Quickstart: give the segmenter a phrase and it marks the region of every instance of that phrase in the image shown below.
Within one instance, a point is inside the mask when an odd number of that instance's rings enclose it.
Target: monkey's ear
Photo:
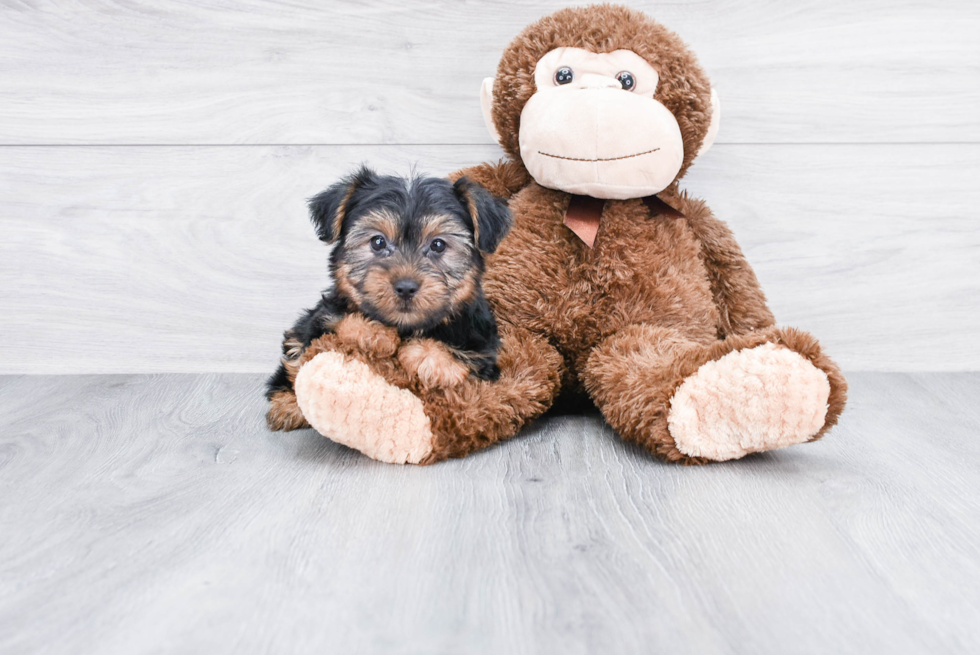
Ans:
[[[716,91],[712,88],[711,95],[711,108],[712,114],[708,130],[698,151],[697,156],[705,154],[714,142],[720,126],[720,103],[718,95]]]
[[[457,197],[469,215],[473,224],[474,232],[474,241],[481,252],[492,253],[509,230],[512,224],[512,216],[505,201],[495,197],[478,184],[471,181],[465,177],[461,177],[454,183],[453,188]]]
[[[363,166],[356,172],[348,176],[317,195],[309,199],[308,203],[311,221],[320,240],[329,243],[335,242],[340,236],[344,220],[351,205],[351,200],[358,189],[375,182],[377,176],[375,172]]]
[[[488,131],[497,143],[501,144],[501,139],[494,123],[492,114],[494,78],[490,77],[484,79],[481,90],[481,106],[483,115]]]

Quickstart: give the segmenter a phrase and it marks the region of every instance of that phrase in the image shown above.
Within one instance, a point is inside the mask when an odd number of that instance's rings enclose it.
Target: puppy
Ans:
[[[500,345],[495,319],[482,292],[483,254],[493,252],[513,221],[505,202],[490,195],[484,188],[462,177],[454,184],[443,178],[417,177],[410,179],[379,175],[365,167],[309,200],[311,219],[321,240],[335,246],[330,256],[329,270],[333,283],[315,307],[304,312],[295,325],[284,333],[282,362],[268,382],[266,396],[271,402],[266,421],[272,429],[293,429],[307,426],[296,403],[293,383],[304,352],[316,338],[329,333],[351,338],[367,349],[396,350],[403,367],[425,384],[454,384],[470,373],[484,380],[498,379],[497,353]]]

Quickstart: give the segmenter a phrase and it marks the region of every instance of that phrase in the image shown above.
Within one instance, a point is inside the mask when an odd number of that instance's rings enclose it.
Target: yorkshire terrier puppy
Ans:
[[[372,345],[396,353],[404,368],[425,383],[453,383],[470,373],[484,380],[498,379],[497,353],[500,346],[496,322],[481,287],[484,253],[492,253],[510,228],[512,219],[505,202],[490,195],[484,188],[462,177],[454,184],[443,178],[417,177],[410,179],[379,175],[364,166],[360,170],[309,200],[311,219],[322,242],[335,243],[328,265],[333,283],[314,308],[305,311],[292,328],[284,333],[282,362],[268,382],[266,395],[271,404],[266,420],[272,429],[293,429],[307,426],[296,403],[293,382],[307,349],[316,338],[331,333],[350,338],[369,350]]]

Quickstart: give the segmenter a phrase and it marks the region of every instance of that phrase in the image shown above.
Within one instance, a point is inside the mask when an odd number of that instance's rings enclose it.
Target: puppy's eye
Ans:
[[[626,71],[622,71],[616,75],[616,79],[621,83],[623,89],[628,91],[632,91],[635,86],[635,80],[633,76],[630,72]]]
[[[430,243],[430,250],[435,253],[440,254],[444,252],[447,245],[443,239],[437,238]]]
[[[572,69],[566,66],[558,69],[555,74],[554,78],[557,85],[563,85],[572,82],[574,75]]]
[[[384,251],[387,245],[385,238],[379,235],[375,235],[370,241],[370,244],[373,251],[377,253]]]

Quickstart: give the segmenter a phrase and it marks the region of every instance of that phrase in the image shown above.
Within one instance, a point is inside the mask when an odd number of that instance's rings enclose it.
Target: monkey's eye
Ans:
[[[430,243],[430,250],[436,254],[440,254],[444,252],[447,245],[443,239],[437,238]]]
[[[566,66],[558,69],[555,74],[554,78],[557,85],[563,85],[572,82],[574,74],[571,68]]]
[[[621,83],[623,89],[628,91],[632,91],[635,86],[635,80],[633,76],[630,72],[626,71],[622,71],[616,75],[616,79]]]
[[[379,253],[385,250],[387,243],[384,237],[377,235],[371,238],[370,243],[372,249],[375,253]]]

